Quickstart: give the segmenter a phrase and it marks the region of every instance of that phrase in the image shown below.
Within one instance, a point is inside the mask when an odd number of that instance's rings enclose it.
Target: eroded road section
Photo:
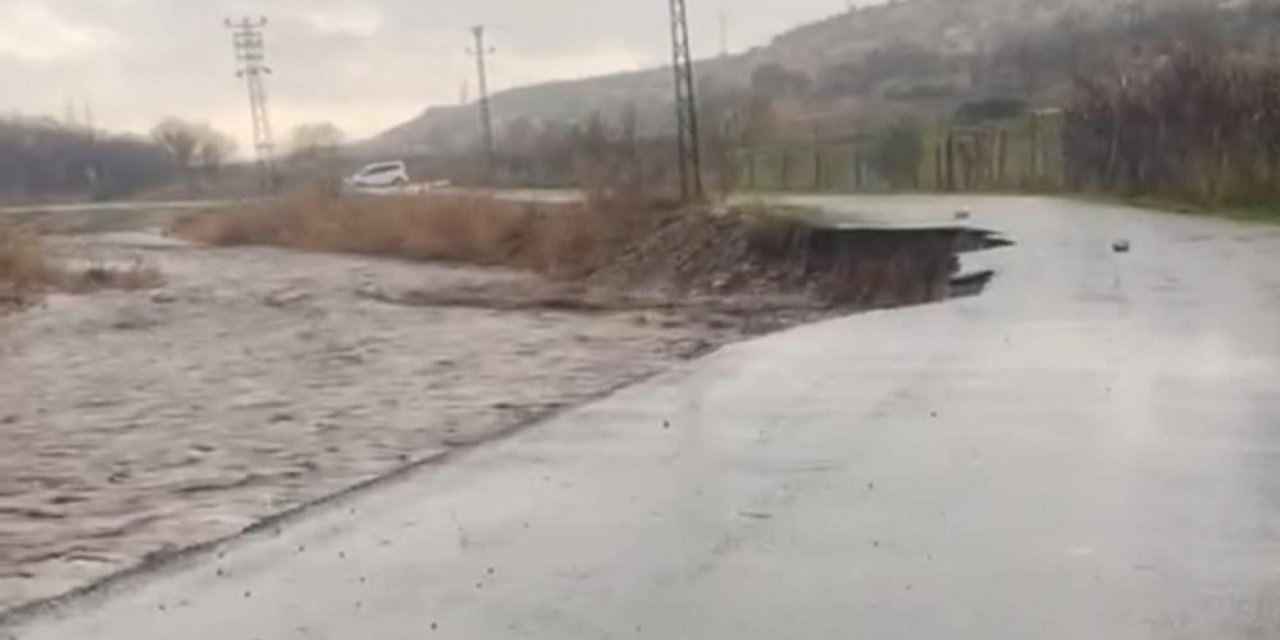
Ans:
[[[969,199],[827,200],[833,210],[973,211],[974,222],[1016,237],[1019,246],[980,257],[1000,274],[983,296],[832,321],[737,346],[401,482],[125,583],[7,631],[22,640],[160,638],[463,638],[813,638],[858,637],[1076,640],[1080,638],[1268,638],[1280,635],[1280,422],[1280,268],[1280,234],[1270,228],[1047,200]],[[1130,254],[1113,252],[1116,237],[1130,241]]]

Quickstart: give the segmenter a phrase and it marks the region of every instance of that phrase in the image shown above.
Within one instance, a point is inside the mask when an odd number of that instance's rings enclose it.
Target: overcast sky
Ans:
[[[229,34],[221,22],[227,16],[263,15],[269,18],[268,56],[275,73],[268,84],[278,138],[300,122],[331,121],[355,138],[370,135],[412,117],[429,104],[456,103],[474,68],[464,52],[472,24],[485,23],[497,52],[491,66],[493,90],[551,79],[570,78],[659,64],[668,59],[667,0],[0,0],[0,112],[65,116],[70,102],[79,113],[87,102],[100,127],[145,132],[161,117],[169,114],[208,122],[239,137],[245,149],[248,129],[245,91],[235,77]],[[847,0],[689,0],[697,53],[710,54],[719,49],[719,12],[727,13],[730,48],[737,51],[763,42],[786,28],[845,10]]]

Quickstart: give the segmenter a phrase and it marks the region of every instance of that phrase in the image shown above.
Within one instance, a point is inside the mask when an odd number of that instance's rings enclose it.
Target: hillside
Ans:
[[[909,109],[952,108],[965,100],[1013,93],[1025,98],[1052,96],[1065,85],[1065,72],[1046,77],[1029,67],[1033,54],[1062,55],[1038,48],[1045,35],[1068,30],[1103,30],[1179,4],[1183,0],[898,0],[885,4],[855,9],[781,34],[771,42],[739,55],[699,62],[699,86],[706,103],[744,95],[763,95],[817,121],[824,112],[846,117],[851,111],[891,107]],[[500,139],[515,122],[538,123],[545,126],[579,123],[596,114],[611,122],[633,109],[643,132],[663,132],[671,128],[670,70],[658,69],[523,87],[494,95],[493,111]],[[364,148],[380,152],[451,151],[467,148],[475,139],[475,111],[468,106],[429,107],[422,115],[367,142]],[[1199,6],[1240,6],[1245,0],[1185,0]],[[1057,60],[1038,61],[1052,68]]]

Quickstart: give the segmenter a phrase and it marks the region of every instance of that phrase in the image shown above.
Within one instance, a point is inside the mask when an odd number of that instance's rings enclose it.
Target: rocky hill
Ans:
[[[738,55],[699,62],[699,89],[707,101],[743,93],[761,93],[783,101],[803,94],[808,109],[841,108],[847,113],[851,104],[872,105],[888,101],[939,103],[951,106],[961,101],[994,93],[1042,93],[1049,83],[1025,68],[1036,38],[1065,29],[1110,28],[1183,3],[1212,8],[1273,3],[1277,0],[896,0],[883,4],[854,9],[776,36],[773,41]],[[665,131],[671,127],[670,70],[659,68],[586,79],[527,86],[494,95],[493,110],[500,136],[514,122],[575,124],[597,114],[609,121],[634,111],[644,131]],[[474,143],[475,110],[466,106],[430,107],[422,115],[363,144],[366,149],[387,152],[458,150]],[[982,63],[1003,52],[1005,65]]]

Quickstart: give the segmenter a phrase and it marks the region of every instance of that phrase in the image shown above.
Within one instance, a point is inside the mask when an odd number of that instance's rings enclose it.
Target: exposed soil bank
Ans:
[[[973,278],[960,282],[960,254],[1004,246],[1011,243],[990,232],[960,226],[924,228],[847,228],[813,225],[792,219],[771,219],[755,213],[748,215],[674,215],[667,218],[651,232],[606,261],[587,278],[587,285],[600,289],[658,291],[675,300],[691,295],[703,297],[785,297],[815,306],[852,310],[920,304],[947,299],[960,292],[952,286],[971,287]]]

